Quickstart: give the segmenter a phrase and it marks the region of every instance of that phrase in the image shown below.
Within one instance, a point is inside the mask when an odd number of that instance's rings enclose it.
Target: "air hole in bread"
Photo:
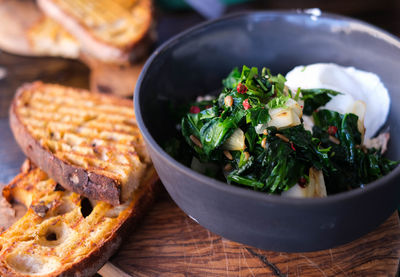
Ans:
[[[93,211],[93,207],[89,199],[87,198],[83,198],[81,201],[81,213],[84,218],[88,217],[92,212]]]
[[[65,191],[65,190],[58,182],[55,187],[54,191]]]
[[[57,234],[55,232],[51,231],[49,231],[46,235],[45,237],[47,241],[57,241],[58,239]]]
[[[64,224],[62,223],[48,222],[50,223],[42,225],[40,230],[39,231],[38,235],[39,235],[38,243],[43,246],[51,247],[55,247],[61,245],[70,235],[71,230]]]

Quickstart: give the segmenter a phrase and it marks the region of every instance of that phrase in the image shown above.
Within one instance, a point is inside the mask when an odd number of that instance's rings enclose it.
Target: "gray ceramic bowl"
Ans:
[[[394,212],[400,201],[400,167],[381,179],[368,185],[363,189],[357,189],[320,199],[294,199],[265,194],[227,184],[199,174],[176,161],[163,150],[162,146],[175,130],[175,123],[169,109],[169,101],[183,102],[195,99],[195,97],[221,88],[221,81],[236,65],[267,66],[275,73],[285,73],[296,65],[324,62],[332,62],[347,66],[351,66],[378,74],[390,92],[392,103],[388,122],[392,136],[388,156],[392,159],[400,160],[400,145],[398,135],[400,131],[400,43],[399,39],[369,24],[345,17],[326,14],[319,16],[294,12],[261,12],[233,15],[200,25],[173,38],[157,49],[146,64],[137,84],[135,96],[135,109],[138,122],[159,175],[168,192],[181,209],[200,224],[215,233],[229,239],[264,249],[293,252],[326,249],[351,241],[373,230]]]

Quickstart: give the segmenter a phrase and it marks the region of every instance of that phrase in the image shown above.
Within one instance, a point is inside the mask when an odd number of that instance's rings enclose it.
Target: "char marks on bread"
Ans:
[[[83,90],[39,82],[24,84],[16,94],[10,109],[10,125],[17,142],[26,155],[39,167],[57,182],[67,189],[92,199],[109,202],[113,205],[118,205],[128,200],[131,193],[138,185],[150,161],[144,142],[136,123],[132,101],[112,96],[92,93]]]
[[[0,235],[0,276],[26,277],[31,276],[42,277],[65,276],[91,276],[95,274],[119,247],[124,236],[131,230],[131,226],[137,222],[153,201],[154,193],[158,178],[152,165],[147,168],[138,188],[132,193],[130,200],[119,206],[114,206],[102,201],[90,201],[86,198],[75,193],[61,189],[54,180],[49,178],[46,173],[32,164],[27,160],[22,172],[3,190],[4,197],[9,201],[17,201],[23,203],[28,209],[25,215]]]
[[[153,40],[152,19],[152,4],[151,0],[121,0],[115,1],[99,0],[91,0],[87,1],[79,0],[38,0],[38,4],[45,14],[61,24],[69,32],[81,43],[83,51],[104,62],[115,63],[134,62],[141,59],[148,51],[148,45]]]

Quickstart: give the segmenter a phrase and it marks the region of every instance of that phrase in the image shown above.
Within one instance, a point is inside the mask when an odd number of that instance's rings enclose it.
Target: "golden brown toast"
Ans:
[[[150,161],[143,139],[137,126],[133,109],[133,101],[103,94],[96,94],[83,90],[39,82],[22,85],[17,92],[10,108],[10,125],[14,135],[22,150],[34,163],[65,188],[92,199],[106,201],[116,206],[128,200],[131,193],[138,185]]]
[[[0,236],[0,276],[4,277],[9,276],[21,277],[34,276],[46,277],[55,276],[93,276],[118,248],[124,235],[131,231],[130,225],[136,222],[153,201],[154,192],[158,178],[153,167],[149,168],[140,183],[139,187],[133,192],[131,200],[119,206],[114,207],[105,202],[97,201],[91,201],[75,193],[63,190],[54,180],[49,178],[45,172],[35,167],[27,160],[24,165],[21,173],[3,189],[3,196],[9,201],[19,201],[28,207],[27,213]]]
[[[32,27],[28,29],[27,34],[28,40],[33,52],[38,55],[49,56],[59,56],[67,58],[78,59],[80,55],[80,45],[78,41],[60,25],[55,21],[50,18],[44,16],[35,23]]]
[[[100,0],[38,0],[37,3],[46,15],[58,22],[77,39],[81,44],[82,50],[102,61],[118,63],[132,61],[136,61],[144,56],[148,51],[148,44],[153,40],[152,27],[152,5],[151,0],[120,0],[116,1]]]

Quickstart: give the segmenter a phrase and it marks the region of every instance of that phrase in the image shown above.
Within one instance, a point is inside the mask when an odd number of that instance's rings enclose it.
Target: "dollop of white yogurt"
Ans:
[[[390,100],[388,92],[378,76],[373,73],[357,69],[353,67],[345,67],[331,63],[318,63],[316,64],[298,66],[291,70],[286,76],[287,81],[286,85],[295,92],[299,87],[303,89],[320,88],[330,89],[343,93],[332,98],[323,108],[333,110],[342,113],[349,112],[354,102],[361,99],[366,105],[366,111],[364,124],[366,128],[366,138],[372,138],[385,122],[389,112]]]

